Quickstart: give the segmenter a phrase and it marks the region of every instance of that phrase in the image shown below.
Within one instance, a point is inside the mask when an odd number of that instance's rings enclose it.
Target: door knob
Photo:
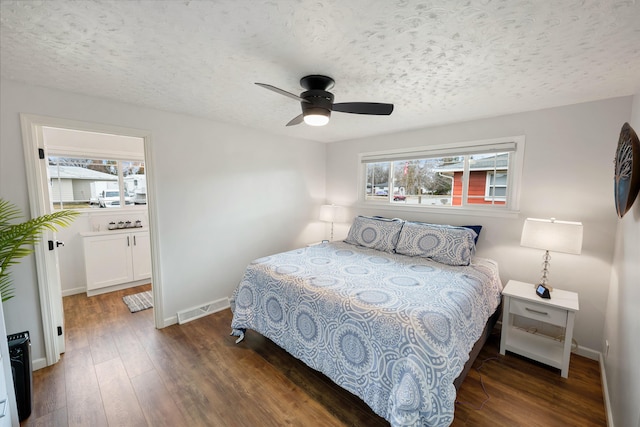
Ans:
[[[63,246],[64,246],[64,242],[58,241],[55,242],[55,247],[54,246],[54,241],[50,240],[48,240],[48,248],[51,252],[56,247]]]

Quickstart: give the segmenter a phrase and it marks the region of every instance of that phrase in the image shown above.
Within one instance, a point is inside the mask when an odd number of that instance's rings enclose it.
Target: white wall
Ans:
[[[167,321],[179,310],[229,296],[239,281],[247,263],[257,257],[303,245],[321,239],[325,225],[317,221],[318,206],[325,202],[325,145],[303,140],[271,136],[249,129],[177,114],[2,80],[0,86],[0,196],[14,203],[28,214],[29,208],[19,113],[28,113],[151,131],[152,159],[147,159],[148,168],[154,168],[155,207],[158,215],[159,261],[163,281],[164,311]],[[4,304],[8,333],[30,329],[34,359],[43,358],[44,354],[37,281],[33,256],[13,268],[13,278],[17,288],[16,297]]]
[[[615,253],[607,306],[604,339],[609,342],[608,356],[605,351],[604,363],[609,397],[612,410],[611,414],[615,426],[640,426],[640,366],[638,362],[640,355],[640,196],[624,217],[617,222],[616,242]],[[640,134],[640,94],[636,94],[634,98],[632,116],[629,122],[636,132]]]
[[[521,247],[519,242],[525,217],[554,218],[565,220],[582,221],[584,225],[584,241],[582,255],[552,254],[550,270],[550,284],[555,287],[579,292],[580,310],[576,317],[575,338],[586,356],[597,357],[591,350],[601,351],[606,302],[614,247],[616,216],[613,200],[613,158],[621,125],[630,118],[631,96],[569,106],[405,132],[386,136],[333,143],[329,146],[327,154],[327,198],[329,202],[352,207],[352,214],[374,214],[458,225],[480,224],[484,226],[478,244],[478,255],[495,259],[499,262],[503,284],[512,279],[534,283],[539,279],[543,252]],[[358,153],[365,152],[487,139],[524,134],[526,140],[520,214],[514,218],[422,213],[407,209],[373,209],[357,203],[359,188],[358,177]],[[339,237],[345,234],[349,225],[345,225],[336,233]]]

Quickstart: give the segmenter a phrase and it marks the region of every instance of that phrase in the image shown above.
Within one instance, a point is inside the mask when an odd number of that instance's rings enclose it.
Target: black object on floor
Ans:
[[[23,421],[30,416],[32,408],[32,396],[33,392],[32,379],[31,344],[28,330],[20,333],[9,335],[7,337],[16,397],[19,421]]]

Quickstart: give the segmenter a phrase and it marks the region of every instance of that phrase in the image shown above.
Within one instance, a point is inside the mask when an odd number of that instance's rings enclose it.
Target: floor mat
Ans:
[[[124,303],[127,305],[131,313],[133,313],[147,309],[153,307],[153,299],[151,291],[147,291],[131,295],[125,296],[123,298]]]

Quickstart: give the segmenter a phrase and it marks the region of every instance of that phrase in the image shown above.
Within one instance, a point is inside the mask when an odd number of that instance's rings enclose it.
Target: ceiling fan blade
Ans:
[[[303,114],[300,114],[287,123],[286,126],[290,126],[297,125],[303,122],[304,120]]]
[[[255,84],[264,88],[275,92],[280,94],[302,102],[308,102],[308,101],[304,99],[299,97],[299,96],[271,85],[262,83],[258,83],[256,82]]]
[[[394,104],[381,103],[359,102],[349,102],[347,103],[334,103],[332,107],[332,111],[357,114],[378,115],[389,115],[393,112]]]

